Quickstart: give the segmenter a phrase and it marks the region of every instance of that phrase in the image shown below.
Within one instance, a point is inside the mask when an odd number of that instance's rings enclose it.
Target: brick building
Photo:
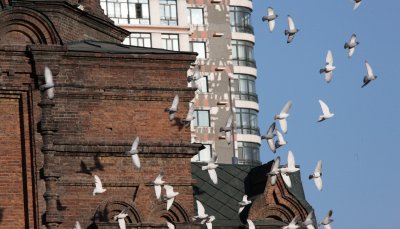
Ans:
[[[194,97],[194,89],[187,87],[186,72],[197,56],[191,52],[179,52],[150,48],[128,46],[119,44],[129,33],[113,24],[103,13],[97,0],[68,1],[9,1],[1,0],[0,5],[0,133],[1,152],[0,165],[0,228],[72,228],[77,220],[83,228],[118,228],[118,224],[112,217],[124,209],[128,209],[127,227],[164,227],[166,219],[174,222],[177,227],[199,227],[190,220],[195,211],[194,200],[198,194],[195,187],[197,176],[192,174],[194,168],[189,159],[198,153],[200,145],[191,143],[191,131],[175,121],[169,121],[164,109],[170,105],[175,94],[180,95],[178,118],[186,117],[187,105]],[[260,191],[266,198],[259,198],[250,209],[249,217],[253,219],[274,218],[284,223],[298,214],[303,220],[311,207],[297,200],[279,179],[278,186]],[[165,202],[156,200],[152,182],[160,172],[164,172],[166,182],[174,187],[179,193],[171,209],[167,212]],[[53,71],[55,86],[55,97],[51,100],[37,88],[43,83],[43,74],[45,65]],[[133,168],[131,158],[124,153],[130,149],[133,140],[137,135],[142,139],[139,146],[142,167],[138,169]],[[102,180],[107,192],[93,196],[93,175],[98,175]],[[276,208],[265,207],[269,200],[273,200],[273,195],[278,196],[279,203]],[[257,182],[265,187],[266,181]],[[238,222],[230,227],[240,227]]]

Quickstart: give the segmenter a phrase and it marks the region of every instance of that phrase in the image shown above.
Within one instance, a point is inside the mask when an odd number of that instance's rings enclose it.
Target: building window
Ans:
[[[162,44],[162,48],[164,49],[176,51],[179,51],[179,41],[178,34],[161,34]]]
[[[236,111],[236,127],[237,133],[242,134],[248,134],[259,135],[258,121],[257,117],[258,113],[256,110],[245,108],[237,108]]]
[[[196,110],[195,109],[194,114],[195,119],[193,120],[192,121],[192,125],[196,127],[206,127],[210,126],[209,115],[209,111],[207,110]]]
[[[241,164],[257,165],[261,164],[260,161],[260,152],[259,148],[260,146],[258,144],[249,142],[238,142],[238,163]]]
[[[102,7],[106,15],[111,19],[117,24],[150,24],[149,13],[149,5],[148,0],[100,0],[101,7]]]
[[[197,58],[198,59],[205,59],[206,57],[206,43],[204,42],[190,42],[190,45],[191,51],[196,52],[198,53]]]
[[[147,47],[151,48],[151,34],[149,33],[132,33],[124,40],[123,44],[130,45],[134,46]]]
[[[235,76],[237,76],[238,80],[237,84],[235,86],[235,99],[240,100],[246,100],[251,101],[258,102],[258,97],[256,93],[255,82],[255,77],[254,77],[250,75],[239,74]]]
[[[254,34],[254,31],[251,22],[251,10],[248,8],[244,7],[234,6],[235,7],[230,7],[230,21],[231,31],[234,32],[242,32],[247,33]]]
[[[176,0],[160,0],[160,20],[161,24],[166,25],[176,25],[178,24],[177,19],[177,4]]]
[[[195,161],[208,162],[210,161],[212,157],[212,153],[211,146],[210,144],[203,144],[203,145],[205,148],[200,151],[199,152],[199,153],[192,158],[191,161]]]
[[[208,76],[204,76],[195,81],[195,83],[200,92],[205,93],[209,92],[208,91]]]
[[[231,41],[232,49],[232,57],[233,65],[239,66],[243,66],[256,67],[256,64],[254,59],[253,50],[253,43],[248,41],[238,40],[233,40]]]
[[[203,8],[188,8],[189,23],[193,25],[203,25],[204,23],[204,17]]]

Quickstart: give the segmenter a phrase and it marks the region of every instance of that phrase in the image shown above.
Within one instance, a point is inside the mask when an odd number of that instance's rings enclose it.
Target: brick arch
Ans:
[[[179,202],[175,200],[173,204],[169,210],[167,212],[166,207],[166,202],[160,202],[160,203],[156,205],[156,207],[152,209],[151,215],[155,217],[154,220],[157,220],[157,223],[165,223],[165,219],[171,222],[179,223],[183,223],[190,222],[190,218],[187,212],[188,212]]]
[[[12,7],[4,10],[0,12],[0,44],[14,45],[43,44],[57,44],[61,45],[62,43],[61,39],[52,23],[46,16],[39,12],[34,10],[23,7]]]
[[[138,210],[136,209],[135,205],[132,201],[128,200],[123,200],[115,198],[111,198],[101,203],[98,207],[95,213],[95,217],[96,224],[112,223],[114,224],[116,223],[113,218],[115,215],[119,214],[122,210],[127,209],[126,212],[128,215],[125,219],[126,223],[129,224],[134,224],[136,225],[141,223],[142,221],[142,217]]]

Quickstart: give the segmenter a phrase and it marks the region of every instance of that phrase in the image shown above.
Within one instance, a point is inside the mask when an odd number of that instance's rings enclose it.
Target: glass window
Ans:
[[[193,25],[200,25],[204,24],[204,16],[203,9],[201,8],[188,8],[189,23]]]
[[[205,148],[200,151],[199,152],[199,153],[192,158],[191,161],[196,161],[209,162],[212,156],[211,144],[203,144],[203,145]]]
[[[237,78],[238,78],[237,82],[235,86],[235,99],[240,100],[246,100],[251,101],[258,102],[258,97],[256,93],[255,82],[255,77],[254,77],[250,75],[240,74],[236,74]]]
[[[209,111],[207,110],[196,110],[195,109],[194,114],[195,119],[193,120],[192,121],[192,125],[196,127],[206,127],[210,126],[209,115]]]
[[[146,47],[152,47],[151,44],[151,34],[149,33],[132,33],[124,40],[123,44],[135,46]]]
[[[148,0],[100,0],[101,6],[107,16],[111,19],[117,24],[150,24],[149,13],[149,5]]]
[[[164,49],[176,51],[179,51],[179,41],[178,34],[161,34],[162,44],[162,48]]]
[[[160,0],[160,20],[161,24],[166,25],[177,25],[177,4],[176,0]]]
[[[247,33],[254,34],[254,31],[251,22],[251,10],[248,8],[244,7],[234,6],[235,7],[230,7],[230,21],[231,31],[234,32],[242,32]]]
[[[236,127],[237,133],[242,134],[248,134],[259,135],[258,121],[257,114],[258,116],[258,112],[255,110],[246,108],[237,108],[236,111]]]
[[[238,163],[241,164],[247,164],[256,165],[261,164],[260,161],[260,154],[259,147],[260,147],[258,144],[249,142],[238,142]]]
[[[198,54],[196,58],[199,59],[205,59],[206,57],[206,43],[204,42],[190,42],[191,51],[199,53]]]
[[[253,50],[253,43],[249,42],[250,41],[237,40],[233,40],[231,41],[232,51],[232,57],[233,65],[239,66],[243,66],[256,67],[256,64],[254,59]]]

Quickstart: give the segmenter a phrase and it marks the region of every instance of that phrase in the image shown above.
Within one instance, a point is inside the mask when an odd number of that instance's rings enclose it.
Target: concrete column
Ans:
[[[177,0],[177,10],[178,22],[178,26],[182,27],[182,26],[186,27],[189,26],[188,20],[187,5],[186,0]]]
[[[160,13],[159,0],[150,0],[149,2],[150,20],[151,25],[160,25]]]

